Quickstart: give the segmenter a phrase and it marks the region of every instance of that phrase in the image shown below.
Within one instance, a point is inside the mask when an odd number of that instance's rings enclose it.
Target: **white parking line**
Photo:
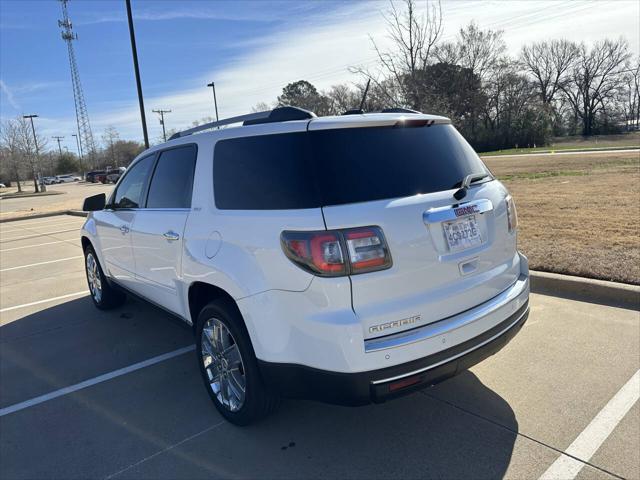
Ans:
[[[64,295],[36,301],[28,303],[0,309],[0,313],[28,307],[44,303],[47,303],[67,298],[84,295],[88,293],[87,289],[82,291],[68,294]]]
[[[194,350],[195,346],[191,345],[149,359],[84,381],[22,402],[0,409],[0,417],[22,410],[77,391],[109,380],[132,372],[164,361]]]
[[[28,248],[40,247],[43,246],[62,243],[69,243],[70,245],[79,246],[77,247],[81,246],[72,243],[73,238],[69,240],[62,240],[42,243],[40,244],[30,245],[18,247],[14,247],[5,249],[0,249],[0,253],[5,252]]]
[[[585,465],[600,447],[640,397],[640,371],[639,369],[605,406],[566,450],[567,455],[563,454],[541,475],[540,480],[547,480],[556,479],[569,480],[574,479]]]
[[[6,239],[3,239],[0,243],[6,243],[12,241],[16,241],[21,240],[54,234],[70,232],[75,231],[80,232],[80,228],[73,228],[75,229],[70,229],[57,231],[47,232],[38,233],[38,234],[29,235],[22,237],[18,237]]]
[[[6,268],[4,269],[0,269],[0,273],[1,272],[11,271],[20,269],[33,267],[42,265],[56,263],[71,260],[83,258],[83,255],[77,256],[70,257],[54,260],[47,261],[24,265]]]
[[[50,224],[45,225],[37,225],[19,226],[19,228],[5,230],[0,228],[0,234],[12,233],[17,232],[25,233],[24,230],[35,230],[39,228],[47,228],[53,226]],[[62,226],[75,225],[80,225],[82,224],[75,221],[66,221],[62,222],[53,222],[56,227]]]
[[[67,221],[67,222],[75,220],[78,221],[83,221],[87,218],[83,217],[75,217],[63,215],[56,217],[51,217],[51,219],[44,221],[38,221],[27,219],[11,222],[11,225],[7,224],[5,225],[14,227],[12,226],[20,227],[23,225],[27,225],[31,227],[35,227],[43,225],[48,225],[60,222],[61,221]],[[5,224],[0,224],[0,226],[3,225]]]

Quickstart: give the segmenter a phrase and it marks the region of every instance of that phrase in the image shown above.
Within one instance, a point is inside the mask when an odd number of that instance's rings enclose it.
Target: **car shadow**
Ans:
[[[73,408],[54,402],[20,412],[4,424],[5,439],[15,446],[3,451],[6,469],[34,477],[55,467],[58,475],[105,476],[126,469],[116,477],[191,478],[235,477],[252,478],[502,478],[509,467],[518,429],[517,419],[508,403],[469,371],[436,387],[379,405],[351,408],[298,400],[284,400],[278,412],[254,426],[239,428],[222,421],[203,389],[193,352],[176,358],[68,396]],[[0,350],[1,406],[8,406],[193,343],[192,328],[139,300],[128,300],[123,307],[107,313],[96,310],[87,296],[25,316],[0,328]],[[456,398],[473,399],[474,411],[494,411],[502,426],[456,407]],[[39,460],[28,465],[18,459],[22,435],[29,440],[29,456]],[[446,401],[437,398],[439,389],[446,389]],[[39,428],[41,418],[46,419],[47,429]]]

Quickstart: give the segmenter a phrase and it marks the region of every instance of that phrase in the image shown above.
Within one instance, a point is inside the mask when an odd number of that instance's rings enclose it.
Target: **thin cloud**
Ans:
[[[20,106],[16,100],[13,91],[8,87],[4,81],[0,79],[0,90],[4,95],[10,105],[16,110],[20,110]]]

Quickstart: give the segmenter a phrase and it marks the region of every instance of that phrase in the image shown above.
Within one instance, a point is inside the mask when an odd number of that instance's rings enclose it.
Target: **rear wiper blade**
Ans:
[[[482,173],[477,173],[466,175],[462,181],[460,189],[454,193],[454,198],[457,200],[461,200],[466,196],[467,190],[472,182],[483,179],[489,177],[493,176],[488,172],[484,172]]]

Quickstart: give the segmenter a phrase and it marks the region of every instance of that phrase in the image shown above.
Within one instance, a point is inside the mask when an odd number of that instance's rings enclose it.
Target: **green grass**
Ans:
[[[552,153],[558,151],[573,151],[580,152],[587,151],[610,150],[622,150],[640,148],[640,145],[629,145],[621,146],[618,144],[603,144],[599,143],[597,147],[591,146],[580,147],[575,145],[562,145],[531,148],[517,149],[510,149],[487,152],[479,152],[479,156],[496,156],[505,155],[541,153]]]

